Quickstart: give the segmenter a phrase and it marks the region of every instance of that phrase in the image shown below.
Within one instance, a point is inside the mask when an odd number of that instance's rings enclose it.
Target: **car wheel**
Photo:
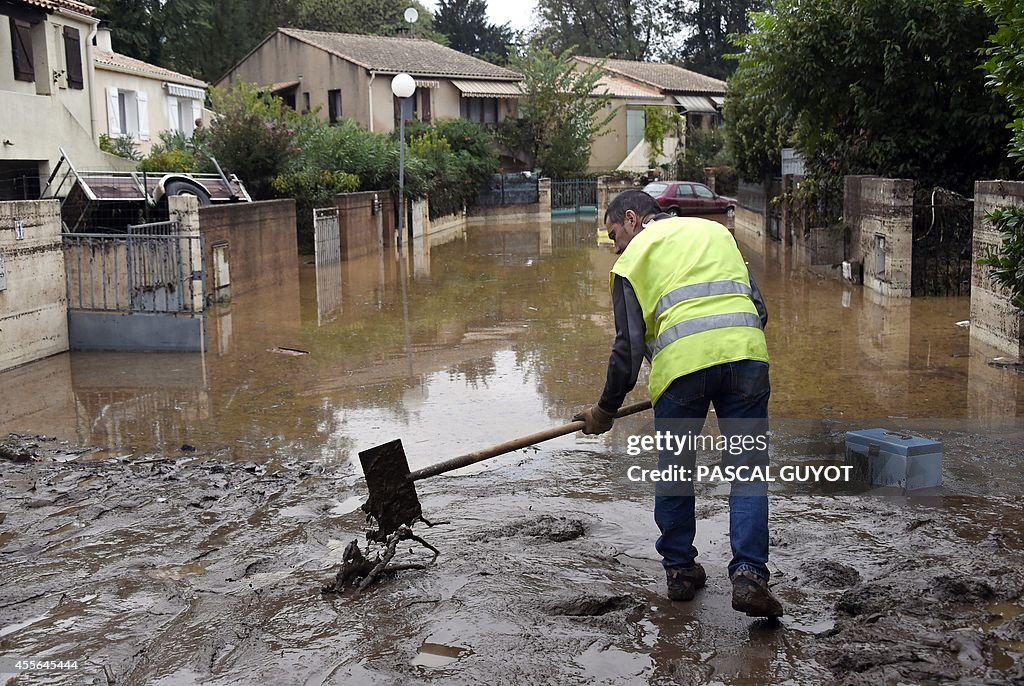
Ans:
[[[735,206],[731,206],[727,208],[726,213],[726,217],[731,220],[736,218],[735,217]]]
[[[211,204],[210,195],[206,190],[197,184],[182,180],[175,180],[167,183],[164,190],[166,196],[176,196],[191,195],[197,197],[199,202],[200,206],[207,206]]]
[[[669,214],[675,217],[680,217],[681,213],[679,209],[675,207],[671,207],[666,210],[668,214]]]

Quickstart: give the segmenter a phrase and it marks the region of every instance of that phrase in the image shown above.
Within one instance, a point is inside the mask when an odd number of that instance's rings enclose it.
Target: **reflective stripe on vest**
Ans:
[[[692,335],[715,329],[743,326],[750,326],[760,329],[761,321],[758,315],[747,313],[731,313],[729,314],[711,315],[687,320],[675,325],[663,332],[649,349],[652,359],[667,346],[679,339]]]
[[[681,287],[665,295],[658,303],[655,313],[655,320],[660,319],[664,312],[676,305],[687,300],[718,295],[738,294],[752,296],[752,291],[749,285],[741,282],[730,280],[719,281],[693,284]]]

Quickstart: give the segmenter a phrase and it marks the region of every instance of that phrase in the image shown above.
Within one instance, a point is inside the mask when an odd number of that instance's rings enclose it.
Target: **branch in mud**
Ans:
[[[421,537],[414,534],[409,527],[404,525],[387,537],[383,544],[369,557],[363,553],[355,539],[349,543],[344,552],[342,565],[334,578],[326,583],[321,589],[323,593],[342,593],[354,587],[357,594],[365,590],[378,581],[386,573],[415,569],[423,570],[435,562],[440,552]],[[405,563],[391,564],[401,541],[414,541],[433,553],[431,560],[426,563]]]

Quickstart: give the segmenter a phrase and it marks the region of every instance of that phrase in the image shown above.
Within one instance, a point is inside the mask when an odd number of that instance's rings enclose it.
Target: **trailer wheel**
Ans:
[[[165,196],[178,196],[191,195],[198,198],[200,206],[207,206],[211,204],[210,194],[198,184],[184,180],[174,180],[169,182],[165,185],[164,192]]]

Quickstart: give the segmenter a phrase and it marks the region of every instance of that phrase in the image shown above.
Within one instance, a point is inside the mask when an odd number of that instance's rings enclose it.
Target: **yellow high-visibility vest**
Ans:
[[[752,297],[748,269],[732,235],[720,223],[698,218],[671,218],[651,223],[633,238],[612,268],[611,285],[616,274],[629,281],[639,301],[646,326],[645,340],[651,363],[649,390],[651,401],[655,403],[676,378],[716,365],[741,360],[768,361],[767,344]]]

